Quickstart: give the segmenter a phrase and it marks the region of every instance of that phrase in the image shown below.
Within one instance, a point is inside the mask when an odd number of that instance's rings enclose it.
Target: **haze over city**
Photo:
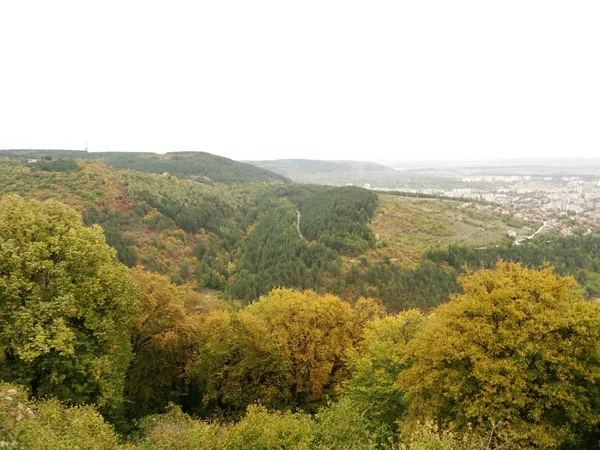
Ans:
[[[543,1],[490,3],[471,1],[447,2],[325,2],[307,1],[294,4],[271,1],[247,2],[181,2],[165,4],[142,2],[22,2],[4,2],[0,8],[0,55],[5,69],[0,75],[0,148],[48,148],[163,152],[181,150],[205,151],[239,160],[289,158],[372,160],[376,161],[594,157],[600,151],[600,83],[598,2],[588,1],[573,3]]]

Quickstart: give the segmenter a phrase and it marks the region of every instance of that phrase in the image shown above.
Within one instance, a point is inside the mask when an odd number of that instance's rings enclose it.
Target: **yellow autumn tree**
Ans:
[[[562,444],[581,445],[586,436],[593,431],[600,419],[599,385],[600,377],[600,309],[597,303],[585,302],[573,278],[557,276],[550,267],[540,271],[524,268],[519,264],[500,262],[496,270],[482,270],[461,279],[464,292],[436,310],[409,345],[409,367],[399,374],[399,385],[410,401],[409,416],[413,421],[433,419],[441,423],[448,422],[459,430],[466,430],[471,426],[491,435],[492,440],[502,437],[510,439],[512,448],[555,448]]]
[[[324,399],[337,384],[348,377],[345,358],[348,350],[360,340],[365,323],[380,311],[373,301],[362,299],[353,306],[332,295],[319,295],[311,291],[300,292],[288,289],[275,289],[269,295],[262,297],[239,313],[234,324],[236,335],[229,362],[222,372],[224,378],[221,392],[224,403],[240,408],[257,400],[267,406],[277,408],[295,406],[307,407]]]

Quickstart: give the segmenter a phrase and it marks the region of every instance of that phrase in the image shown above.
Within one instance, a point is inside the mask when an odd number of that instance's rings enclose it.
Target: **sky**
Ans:
[[[472,160],[518,158],[600,157],[600,1],[517,0],[321,1],[226,1],[38,1],[0,1],[0,148],[55,148],[97,151],[205,151],[240,160],[296,158],[390,161],[415,160]]]

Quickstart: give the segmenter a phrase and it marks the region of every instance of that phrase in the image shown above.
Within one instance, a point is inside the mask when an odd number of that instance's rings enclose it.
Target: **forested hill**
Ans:
[[[558,450],[596,449],[599,441],[600,304],[586,301],[572,278],[559,277],[549,268],[539,271],[508,263],[461,278],[462,293],[429,314],[414,309],[389,316],[372,298],[347,302],[335,296],[277,288],[247,306],[203,296],[185,286],[176,286],[166,277],[117,263],[99,227],[86,227],[75,210],[55,200],[40,202],[11,195],[0,198],[0,440],[2,448],[119,450],[334,449],[430,450],[535,449]],[[297,248],[311,260],[311,247]]]
[[[178,177],[196,180],[209,180],[228,184],[254,181],[269,182],[290,182],[287,178],[267,170],[245,163],[239,162],[226,158],[203,152],[176,152],[163,155],[152,154],[122,153],[102,153],[101,160],[107,164],[120,168],[133,169],[143,172],[160,173],[167,172]]]
[[[250,164],[239,162],[223,157],[204,152],[175,152],[164,154],[124,152],[98,152],[92,153],[84,151],[62,150],[1,150],[0,155],[15,158],[41,159],[45,158],[62,159],[69,158],[98,160],[115,167],[145,172],[162,174],[166,173],[179,177],[207,183],[216,182],[228,184],[258,181],[259,182],[289,182],[288,178]]]
[[[26,198],[42,200],[53,198],[74,207],[83,217],[86,224],[98,224],[103,228],[109,245],[116,249],[120,260],[128,266],[142,264],[146,269],[170,276],[174,281],[195,283],[199,286],[221,289],[225,286],[227,273],[224,268],[231,259],[230,253],[242,237],[242,233],[255,221],[256,210],[249,195],[236,196],[234,192],[222,186],[212,186],[166,175],[152,174],[116,169],[94,160],[56,159],[29,164],[27,160],[0,158],[0,195],[14,193]],[[203,254],[196,257],[199,250]]]
[[[41,200],[53,198],[74,207],[83,217],[86,224],[97,224],[102,227],[110,245],[117,250],[119,260],[129,266],[140,264],[147,270],[167,275],[177,283],[188,283],[199,289],[208,288],[223,292],[226,296],[250,301],[278,286],[302,287],[323,290],[332,276],[330,265],[338,272],[340,254],[354,254],[372,246],[374,239],[366,224],[376,208],[377,194],[357,188],[337,188],[264,183],[239,184],[234,186],[209,185],[171,176],[117,169],[98,161],[58,158],[30,163],[24,158],[0,158],[0,195],[14,193],[26,198]],[[299,236],[296,210],[302,211],[304,217],[299,227],[307,234],[307,241]]]

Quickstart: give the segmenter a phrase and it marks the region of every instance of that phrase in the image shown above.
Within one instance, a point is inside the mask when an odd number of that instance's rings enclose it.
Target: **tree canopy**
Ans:
[[[101,406],[115,406],[121,399],[124,377],[131,354],[129,342],[129,325],[139,303],[137,288],[131,280],[127,268],[116,261],[115,251],[107,246],[101,229],[97,226],[85,228],[80,217],[73,209],[53,200],[43,202],[27,201],[13,195],[0,199],[0,346],[2,350],[0,370],[5,378],[28,386],[34,396],[51,395],[69,403],[94,402]]]
[[[257,401],[269,407],[300,407],[309,408],[314,404],[322,403],[327,396],[335,395],[335,387],[348,376],[345,359],[347,351],[362,339],[362,330],[367,321],[379,312],[379,308],[372,302],[365,299],[352,306],[331,295],[318,295],[311,291],[299,292],[287,289],[276,289],[238,313],[232,325],[234,331],[228,363],[222,373],[223,378],[221,390],[224,404],[240,408]]]
[[[522,448],[552,448],[564,443],[574,443],[598,424],[600,411],[599,393],[600,369],[600,309],[598,304],[585,301],[573,278],[558,276],[549,268],[539,271],[527,269],[518,264],[500,262],[496,270],[482,270],[461,279],[464,292],[438,308],[409,345],[410,366],[399,374],[399,385],[405,392],[409,401],[409,414],[448,422],[465,430],[471,425],[484,429],[493,427],[510,430],[514,444]]]

